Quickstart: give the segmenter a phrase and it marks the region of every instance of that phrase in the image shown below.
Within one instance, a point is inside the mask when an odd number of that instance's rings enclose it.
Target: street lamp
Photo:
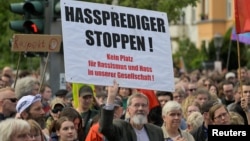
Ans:
[[[214,45],[216,49],[216,61],[219,61],[220,59],[219,55],[220,57],[220,50],[222,46],[223,40],[223,38],[221,34],[217,33],[214,35]]]

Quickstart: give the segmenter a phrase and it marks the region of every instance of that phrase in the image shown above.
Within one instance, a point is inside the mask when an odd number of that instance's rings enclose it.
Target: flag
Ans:
[[[238,37],[238,41],[245,44],[249,44],[250,46],[250,33],[242,33],[244,34],[239,34]],[[236,30],[234,27],[232,30],[231,36],[231,40],[237,41],[237,37]]]
[[[248,32],[250,32],[250,0],[234,0],[235,17],[236,31],[237,34]]]

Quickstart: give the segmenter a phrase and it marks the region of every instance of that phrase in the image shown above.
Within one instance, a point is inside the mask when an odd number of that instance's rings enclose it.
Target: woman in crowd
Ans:
[[[76,138],[76,130],[73,122],[67,117],[63,116],[64,117],[61,117],[57,120],[54,121],[52,127],[53,131],[57,134],[58,138],[53,138],[52,141],[79,141]]]
[[[193,112],[188,116],[186,121],[187,125],[187,130],[185,131],[190,132],[191,132],[195,130],[199,127],[201,126],[204,121],[202,114],[200,112],[194,111],[196,112]]]
[[[193,136],[189,133],[180,129],[181,120],[183,115],[182,114],[182,108],[180,104],[178,102],[174,101],[168,101],[164,106],[162,110],[162,115],[164,122],[163,126],[162,124],[162,128],[164,135],[164,139],[167,141],[174,141],[178,140],[187,141],[194,141],[194,140]]]
[[[229,111],[228,110],[224,104],[218,103],[220,104],[216,104],[212,106],[209,110],[209,114],[210,118],[214,125],[227,125],[231,124]]]
[[[41,127],[40,126],[35,120],[29,119],[28,122],[30,126],[31,127],[30,132],[31,141],[45,141],[42,131]]]
[[[9,118],[9,119],[4,120],[0,122],[0,141],[29,141],[31,140],[30,133],[30,126],[28,122],[24,120],[20,119]]]
[[[82,119],[81,116],[74,108],[70,107],[65,107],[67,108],[64,108],[60,114],[60,117],[66,116],[67,117],[73,122],[76,130],[77,138],[80,141],[84,140],[83,139],[83,136],[84,132],[82,127],[83,127]]]

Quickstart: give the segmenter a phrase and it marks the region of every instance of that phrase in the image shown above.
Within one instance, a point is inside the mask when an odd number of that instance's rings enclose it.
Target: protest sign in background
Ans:
[[[116,79],[121,87],[140,88],[155,90],[174,91],[174,81],[172,55],[171,48],[168,22],[166,13],[147,10],[138,9],[109,5],[75,1],[62,0],[61,5],[63,40],[65,67],[65,73],[66,81],[70,82],[101,85],[112,85],[114,79]]]

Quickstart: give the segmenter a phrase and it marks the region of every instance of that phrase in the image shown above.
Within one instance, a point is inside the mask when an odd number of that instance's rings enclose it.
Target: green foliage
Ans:
[[[12,20],[18,20],[23,18],[23,16],[21,15],[16,14],[12,13],[9,9],[9,5],[12,3],[19,2],[23,2],[23,0],[1,0],[0,3],[0,23],[1,21],[0,28],[0,69],[4,67],[5,66],[10,66],[14,68],[14,69],[17,68],[19,57],[19,53],[13,52],[11,52],[10,41],[14,33],[9,27],[9,22]],[[40,58],[23,58],[23,56],[22,55],[19,67],[21,69],[31,69],[29,70],[35,69],[39,67],[39,62]]]
[[[204,52],[204,48],[200,50],[196,48],[196,47],[188,38],[184,38],[186,39],[183,39],[178,42],[179,46],[179,50],[173,55],[173,59],[174,59],[175,66],[179,66],[175,64],[180,64],[180,58],[184,58],[183,59],[185,66],[186,70],[189,72],[193,70],[201,68],[202,61],[203,62],[206,58],[206,52]]]
[[[169,22],[176,22],[179,20],[182,13],[182,8],[186,7],[190,5],[192,6],[196,6],[196,3],[200,0],[119,0],[119,5],[129,7],[144,9],[159,11],[167,13]]]

